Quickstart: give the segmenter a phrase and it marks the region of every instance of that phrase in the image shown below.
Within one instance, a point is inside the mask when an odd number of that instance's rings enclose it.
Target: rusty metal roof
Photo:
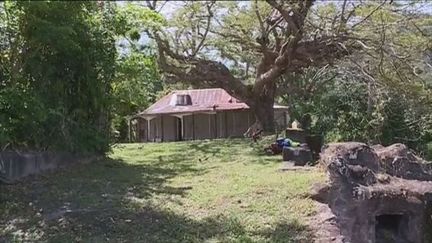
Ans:
[[[138,116],[166,114],[196,113],[203,112],[210,112],[228,110],[234,110],[249,109],[248,105],[233,97],[224,90],[219,88],[214,88],[212,89],[203,89],[181,90],[174,91],[160,99],[144,111],[138,114]],[[189,95],[192,101],[192,105],[176,105],[175,98],[176,100],[177,95]],[[285,107],[275,105],[275,107],[280,109]]]

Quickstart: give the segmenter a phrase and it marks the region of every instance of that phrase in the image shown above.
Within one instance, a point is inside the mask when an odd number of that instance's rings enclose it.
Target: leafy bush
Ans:
[[[418,92],[413,95],[409,89],[396,89],[390,86],[383,84],[375,91],[372,102],[368,99],[369,93],[367,82],[363,80],[361,76],[356,76],[352,74],[335,75],[334,70],[328,70],[316,80],[310,77],[320,71],[314,70],[308,70],[304,73],[291,78],[291,85],[281,92],[281,100],[291,107],[290,114],[292,118],[302,121],[306,115],[311,118],[310,132],[324,135],[326,142],[349,141],[359,141],[372,144],[379,143],[385,145],[401,142],[431,158],[432,149],[431,140],[432,117],[431,108],[424,93]],[[311,86],[314,92],[304,91]],[[288,91],[293,90],[297,92]]]
[[[0,62],[1,66],[0,75],[3,79],[0,83],[0,144],[3,148],[8,147],[36,149],[51,149],[78,152],[106,152],[109,147],[109,126],[111,102],[111,84],[114,72],[116,55],[114,34],[110,26],[111,17],[109,5],[103,7],[94,2],[7,2],[0,9],[1,28],[0,37]]]

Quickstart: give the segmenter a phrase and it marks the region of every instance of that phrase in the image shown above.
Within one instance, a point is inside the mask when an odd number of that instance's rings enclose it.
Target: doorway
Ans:
[[[176,117],[176,141],[183,141],[183,126],[182,121],[183,119]]]
[[[376,239],[376,243],[385,243],[392,242],[396,243],[409,242],[406,238],[409,229],[408,218],[406,215],[400,214],[382,214],[384,215],[379,215],[375,217],[376,222],[375,229]]]

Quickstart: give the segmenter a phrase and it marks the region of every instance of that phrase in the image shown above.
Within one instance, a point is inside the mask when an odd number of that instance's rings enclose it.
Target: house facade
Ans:
[[[144,111],[134,116],[130,123],[130,137],[132,141],[139,142],[158,142],[224,138],[242,137],[249,127],[255,122],[255,118],[249,107],[244,103],[231,96],[224,89],[195,89],[193,90],[182,90],[174,91],[159,100]],[[275,118],[276,126],[281,130],[286,127],[289,120],[288,116],[287,107],[275,105]]]

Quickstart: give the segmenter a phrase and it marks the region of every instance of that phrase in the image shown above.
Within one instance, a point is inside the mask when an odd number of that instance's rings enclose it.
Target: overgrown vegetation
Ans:
[[[133,51],[119,58],[117,61],[117,67],[115,79],[113,83],[113,90],[114,100],[112,129],[117,132],[117,141],[127,142],[128,136],[128,128],[129,124],[127,122],[128,117],[149,106],[156,101],[156,98],[159,92],[163,90],[163,86],[156,63],[156,57],[153,55]]]
[[[371,44],[360,42],[363,46],[333,66],[326,66],[322,68],[309,69],[292,75],[285,76],[281,83],[282,88],[279,93],[282,102],[291,106],[291,115],[298,120],[310,120],[313,132],[325,134],[328,141],[344,141],[353,140],[387,145],[398,142],[404,143],[417,150],[430,159],[430,144],[432,140],[432,94],[431,43],[432,33],[431,28],[432,16],[419,10],[421,5],[409,4],[397,11],[403,4],[399,4],[375,10],[373,17],[365,21],[355,34],[361,39],[369,39]],[[359,11],[369,12],[376,8],[372,5],[362,6]]]
[[[310,242],[310,233],[305,219],[313,214],[315,210],[313,200],[306,198],[311,184],[324,179],[324,174],[318,171],[297,172],[280,172],[280,157],[261,155],[261,149],[250,146],[250,140],[237,139],[155,144],[120,144],[115,146],[109,159],[77,167],[67,171],[34,179],[30,182],[12,186],[0,186],[0,234],[7,240],[67,242],[75,241],[92,242],[119,242],[123,241],[142,242]]]
[[[75,151],[104,152],[108,149],[111,101],[111,83],[113,78],[116,54],[114,33],[112,27],[112,11],[108,4],[100,4],[92,2],[6,2],[0,4],[0,78],[0,144],[2,148],[37,149],[49,149]]]
[[[373,143],[403,142],[427,156],[432,156],[431,35],[431,17],[427,2],[395,2],[390,4],[371,1],[359,2],[342,1],[338,4],[305,2],[295,7],[285,1],[249,2],[188,2],[179,4],[169,13],[160,10],[174,5],[151,1],[144,3],[118,4],[107,2],[0,2],[0,148],[107,152],[110,142],[127,141],[128,126],[127,121],[130,116],[144,109],[172,87],[188,87],[205,88],[218,85],[249,104],[268,130],[272,127],[272,106],[274,101],[289,105],[292,118],[311,124],[310,130],[326,135],[327,141],[356,140]],[[293,10],[292,15],[286,13],[288,9]]]
[[[432,159],[430,147],[432,130],[432,108],[428,89],[421,90],[425,94],[413,96],[408,95],[409,90],[396,90],[392,87],[384,84],[380,84],[380,96],[374,96],[374,104],[369,112],[368,99],[368,84],[361,79],[361,75],[351,76],[346,73],[339,74],[334,70],[324,71],[311,70],[303,75],[296,76],[287,89],[281,91],[281,102],[290,105],[292,119],[296,119],[304,124],[310,124],[308,128],[314,133],[325,135],[326,142],[345,141],[360,141],[372,144],[379,143],[385,145],[399,142],[405,144],[421,153],[427,158]],[[290,88],[293,93],[283,92]]]

